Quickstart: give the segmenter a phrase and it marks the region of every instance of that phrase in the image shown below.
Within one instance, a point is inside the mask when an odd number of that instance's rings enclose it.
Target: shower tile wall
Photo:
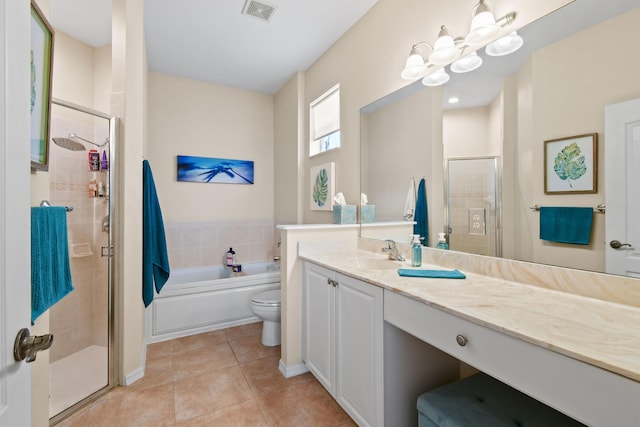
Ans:
[[[449,215],[452,232],[449,237],[450,248],[453,250],[482,255],[496,256],[495,235],[496,224],[495,193],[495,178],[488,173],[486,165],[481,162],[466,161],[458,167],[450,169],[449,194]],[[486,208],[486,235],[473,235],[468,233],[468,224],[469,208]]]
[[[272,260],[277,249],[274,241],[275,225],[273,219],[255,221],[197,222],[165,222],[170,265],[172,269],[224,264],[225,253],[232,247],[236,253],[237,263],[246,263]]]
[[[107,172],[92,172],[88,171],[87,151],[69,151],[51,143],[50,148],[50,201],[52,205],[73,206],[73,211],[67,213],[68,233],[70,261],[74,290],[50,309],[50,328],[55,337],[55,344],[50,351],[50,361],[54,362],[91,345],[106,346],[108,337],[107,316],[108,281],[107,274],[108,264],[105,258],[100,257],[100,247],[107,244],[108,235],[101,230],[101,219],[108,213],[108,201],[104,198],[88,198],[88,184],[91,179],[107,181]],[[75,133],[99,140],[104,140],[105,136],[98,137],[93,126],[53,116],[51,126],[52,132],[51,136],[66,136],[70,133]]]

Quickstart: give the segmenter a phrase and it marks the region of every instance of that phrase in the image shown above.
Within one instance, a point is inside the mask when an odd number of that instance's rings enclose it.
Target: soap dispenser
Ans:
[[[440,233],[438,233],[439,237],[438,241],[436,245],[436,248],[441,249],[449,249],[448,244],[446,241],[444,232]]]
[[[228,252],[227,250],[226,257],[226,265],[229,267],[233,266],[235,263],[235,252],[231,247]]]
[[[420,240],[420,235],[414,233],[413,237],[411,250],[412,260],[412,266],[416,267],[420,267],[422,263],[422,250]]]

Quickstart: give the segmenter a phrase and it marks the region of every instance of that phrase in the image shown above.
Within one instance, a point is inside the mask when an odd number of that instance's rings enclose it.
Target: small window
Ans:
[[[336,85],[311,103],[310,108],[310,156],[340,147],[340,98],[339,85]]]

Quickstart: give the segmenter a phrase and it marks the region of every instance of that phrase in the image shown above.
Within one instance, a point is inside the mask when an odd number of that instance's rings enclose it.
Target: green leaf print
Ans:
[[[328,175],[326,169],[321,169],[316,177],[315,184],[313,190],[313,199],[317,206],[322,207],[326,203],[328,194]]]
[[[573,188],[571,180],[576,180],[582,177],[586,173],[587,169],[585,162],[585,157],[581,155],[581,151],[577,143],[572,143],[561,150],[556,157],[554,163],[554,171],[561,180],[566,180],[571,188]]]

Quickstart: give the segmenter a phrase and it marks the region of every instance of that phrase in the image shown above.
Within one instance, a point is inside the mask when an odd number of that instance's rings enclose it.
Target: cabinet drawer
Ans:
[[[384,298],[384,317],[385,321],[411,334],[425,342],[461,360],[556,409],[589,425],[598,426],[637,426],[637,416],[635,409],[640,399],[640,383],[577,360],[499,332],[385,289]],[[456,341],[458,336],[463,336],[466,342],[462,346]]]

